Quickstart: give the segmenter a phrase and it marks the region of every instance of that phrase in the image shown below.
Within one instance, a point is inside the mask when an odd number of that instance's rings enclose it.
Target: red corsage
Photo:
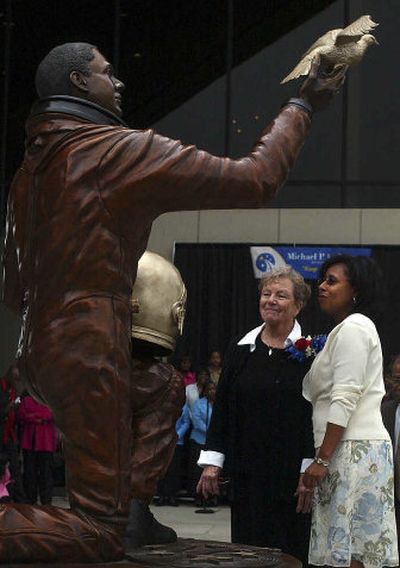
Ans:
[[[302,351],[306,351],[307,348],[311,346],[312,339],[311,338],[300,337],[296,342],[295,340],[294,346],[297,350]]]

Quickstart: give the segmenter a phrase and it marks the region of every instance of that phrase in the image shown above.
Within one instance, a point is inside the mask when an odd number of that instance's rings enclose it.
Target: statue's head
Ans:
[[[114,76],[113,67],[93,44],[77,42],[63,44],[54,48],[46,55],[37,68],[35,82],[37,93],[40,98],[45,98],[56,95],[64,95],[78,97],[91,101],[120,116],[122,112],[121,103],[124,84]]]

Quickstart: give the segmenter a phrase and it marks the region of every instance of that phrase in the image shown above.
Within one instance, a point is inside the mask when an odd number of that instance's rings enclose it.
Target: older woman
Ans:
[[[322,310],[333,317],[337,325],[330,333],[324,348],[316,358],[304,381],[304,396],[313,404],[313,421],[316,457],[304,474],[304,483],[311,490],[315,489],[309,560],[312,565],[360,568],[367,567],[398,566],[397,539],[394,506],[392,448],[389,434],[383,424],[380,409],[381,401],[385,391],[382,373],[382,355],[379,337],[372,319],[382,293],[379,271],[375,263],[369,258],[343,255],[330,258],[321,268],[322,281],[319,287],[319,302]]]
[[[288,349],[301,335],[301,329],[296,317],[310,296],[309,288],[301,276],[288,266],[268,274],[260,283],[259,311],[263,323],[232,344],[225,357],[205,449],[201,454],[199,463],[204,469],[197,488],[206,498],[210,494],[219,494],[218,484],[224,462],[224,473],[232,478],[231,528],[233,542],[263,546],[278,547],[304,561],[307,555],[309,532],[309,515],[297,515],[295,493],[298,486],[302,458],[313,457],[311,406],[302,398],[302,379],[308,369],[307,362],[294,358]],[[300,482],[299,489],[301,499],[305,489]]]

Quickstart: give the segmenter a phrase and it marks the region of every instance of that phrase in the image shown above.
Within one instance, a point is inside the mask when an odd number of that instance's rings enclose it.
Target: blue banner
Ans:
[[[355,256],[371,256],[372,249],[368,248],[330,247],[293,247],[285,246],[279,247],[260,246],[258,247],[250,247],[251,257],[252,255],[254,273],[256,278],[261,278],[268,272],[283,265],[290,265],[306,279],[317,279],[321,265],[330,257],[337,254],[347,254]]]

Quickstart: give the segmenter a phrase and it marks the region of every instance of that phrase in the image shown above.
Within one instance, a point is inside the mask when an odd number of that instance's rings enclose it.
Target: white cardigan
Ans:
[[[344,427],[343,440],[371,440],[391,439],[383,424],[380,408],[382,398],[385,392],[382,371],[382,354],[380,340],[374,324],[369,318],[359,313],[350,315],[332,330],[322,351],[318,354],[303,381],[303,396],[313,404],[313,426],[315,447],[319,448],[322,443],[328,422]]]

